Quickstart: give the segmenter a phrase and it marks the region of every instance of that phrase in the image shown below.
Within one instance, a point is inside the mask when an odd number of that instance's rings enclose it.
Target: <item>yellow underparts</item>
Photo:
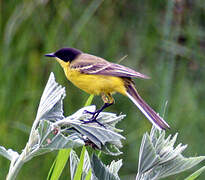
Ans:
[[[124,86],[124,82],[122,78],[118,77],[101,75],[94,75],[84,74],[80,73],[80,71],[76,69],[70,69],[69,64],[69,62],[64,62],[58,59],[57,60],[63,68],[66,76],[69,81],[70,81],[76,86],[86,92],[90,94],[99,95],[104,95],[108,97],[108,101],[114,101],[114,99],[110,98],[111,94],[117,92],[122,93],[120,94],[126,95],[126,90]],[[105,102],[104,98],[103,99]]]

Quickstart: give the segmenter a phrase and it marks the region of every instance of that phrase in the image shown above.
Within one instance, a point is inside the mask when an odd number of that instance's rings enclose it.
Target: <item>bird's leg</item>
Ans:
[[[105,126],[96,120],[98,116],[100,113],[101,112],[106,108],[110,106],[114,103],[114,98],[110,95],[112,94],[102,94],[102,98],[104,102],[104,105],[99,109],[94,112],[86,111],[84,112],[91,114],[92,114],[92,116],[90,120],[88,121],[83,121],[84,124],[88,123],[92,123],[95,122],[99,124],[101,126]]]
[[[92,116],[89,120],[89,121],[80,120],[84,123],[82,124],[93,123],[95,122],[101,126],[105,127],[104,126],[102,123],[101,123],[97,121],[97,118],[100,113],[106,108],[112,105],[114,103],[104,103],[104,104],[100,109],[95,111],[95,112],[86,111],[86,113],[92,114]]]
[[[104,105],[99,109],[94,112],[86,111],[85,112],[93,115],[91,119],[96,119],[97,117],[100,113],[101,112],[106,108],[112,105],[114,103],[104,103]]]
[[[102,94],[101,95],[102,99],[104,103],[104,105],[99,109],[93,112],[92,112],[85,110],[85,113],[88,113],[93,115],[91,119],[92,119],[97,115],[98,116],[100,112],[101,112],[106,108],[113,104],[114,100],[111,95],[105,95],[104,93]]]

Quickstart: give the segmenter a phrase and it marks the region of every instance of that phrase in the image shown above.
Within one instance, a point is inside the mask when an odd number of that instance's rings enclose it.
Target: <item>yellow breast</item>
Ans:
[[[119,77],[108,76],[102,75],[94,75],[84,74],[80,73],[80,71],[76,69],[70,69],[69,65],[68,63],[64,64],[66,63],[63,64],[59,62],[63,68],[66,76],[68,80],[70,80],[74,85],[88,93],[98,95],[102,93],[106,93],[104,94],[118,92],[125,95],[126,90],[125,89],[123,79]]]

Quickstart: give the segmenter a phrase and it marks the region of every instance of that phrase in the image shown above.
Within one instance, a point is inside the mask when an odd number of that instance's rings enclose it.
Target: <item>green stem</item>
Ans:
[[[64,157],[63,156],[64,160],[61,160],[61,157],[62,151],[66,151],[64,150],[60,150],[58,153],[58,154],[54,162],[53,161],[53,165],[52,165],[48,175],[47,179],[54,179],[54,177],[60,177],[60,176],[62,172],[63,171],[57,171],[56,169],[57,167],[61,167],[63,169],[66,163],[69,156],[69,154],[66,155],[68,156]],[[94,97],[94,95],[90,95],[87,100],[84,106],[88,106],[91,105],[92,101]],[[66,150],[70,152],[70,149]],[[51,173],[52,171],[52,175]]]
[[[87,106],[91,105],[92,101],[94,97],[94,95],[90,95],[87,100],[84,106],[86,107]]]

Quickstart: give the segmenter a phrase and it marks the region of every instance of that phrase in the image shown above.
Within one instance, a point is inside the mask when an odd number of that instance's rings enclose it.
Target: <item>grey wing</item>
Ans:
[[[97,56],[87,55],[87,53],[85,57],[85,55],[78,60],[76,61],[75,66],[72,67],[75,68],[79,69],[81,73],[88,74],[104,75],[122,77],[129,77],[138,78],[149,79],[149,77],[136,71],[124,66],[118,64],[112,63],[109,62],[101,58],[95,57]]]

